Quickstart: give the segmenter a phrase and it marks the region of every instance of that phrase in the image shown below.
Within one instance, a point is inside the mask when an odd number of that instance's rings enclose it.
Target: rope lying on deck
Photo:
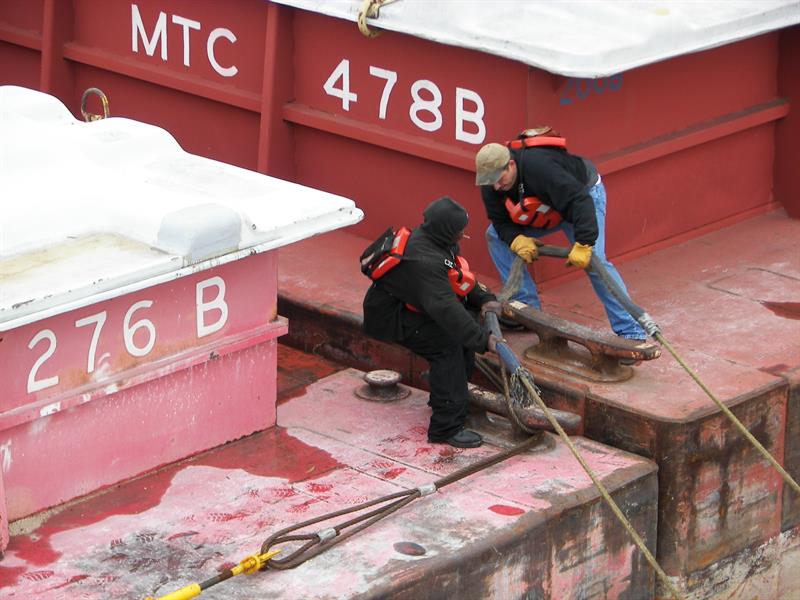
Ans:
[[[219,575],[199,583],[194,583],[174,592],[157,598],[149,597],[144,600],[186,600],[196,597],[204,590],[239,574],[251,574],[263,569],[290,569],[298,566],[368,527],[421,497],[431,494],[444,487],[523,452],[538,442],[539,437],[532,437],[508,449],[497,453],[425,485],[391,494],[345,509],[325,514],[282,529],[271,536],[263,543],[259,554],[246,557],[237,567],[223,569]],[[328,528],[310,532],[292,533],[349,514],[359,512],[376,506],[380,507]],[[279,559],[274,557],[279,553],[284,554],[284,549],[271,549],[274,544],[304,542],[299,548]]]
[[[530,438],[507,450],[502,451],[419,488],[398,492],[349,508],[326,514],[283,529],[272,535],[262,544],[261,553],[268,552],[273,545],[284,542],[306,541],[301,547],[284,558],[271,560],[267,567],[278,569],[286,569],[293,568],[348,538],[420,497],[430,494],[446,486],[505,460],[528,449],[537,442],[539,438]],[[291,532],[322,522],[387,502],[391,502],[385,506],[354,518],[339,525],[315,533],[291,534]],[[362,523],[346,533],[342,533],[343,529]]]

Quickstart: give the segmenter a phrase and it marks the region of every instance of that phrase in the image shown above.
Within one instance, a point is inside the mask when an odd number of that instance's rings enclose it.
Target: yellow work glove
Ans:
[[[511,250],[523,259],[526,263],[530,263],[538,258],[538,250],[537,246],[543,243],[535,238],[520,234],[512,242],[510,246]]]
[[[580,242],[575,242],[568,256],[567,265],[570,265],[585,269],[589,266],[593,250],[593,246],[579,243]]]

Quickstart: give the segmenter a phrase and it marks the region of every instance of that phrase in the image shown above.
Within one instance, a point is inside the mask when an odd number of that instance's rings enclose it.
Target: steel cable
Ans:
[[[203,591],[236,575],[248,574],[269,568],[281,570],[294,568],[354,535],[409,504],[416,499],[433,493],[452,483],[467,477],[525,451],[538,442],[538,437],[531,437],[509,449],[499,452],[426,485],[413,489],[400,491],[348,508],[325,514],[282,529],[265,540],[261,547],[260,554],[247,557],[236,567],[224,569],[220,574],[198,584],[194,583],[160,598],[157,600],[185,600],[198,596]],[[385,505],[332,527],[314,532],[291,533],[317,524],[381,504]],[[276,559],[276,555],[285,553],[282,549],[270,549],[275,543],[306,542],[284,558]],[[145,600],[155,600],[150,596]]]
[[[293,568],[368,527],[422,496],[437,491],[450,484],[492,466],[526,450],[536,442],[538,438],[529,438],[523,442],[437,480],[426,486],[394,493],[356,506],[326,514],[282,529],[265,540],[261,547],[261,553],[268,553],[271,547],[280,543],[306,540],[300,548],[282,558],[270,560],[266,567],[277,569],[288,569]],[[322,531],[296,534],[291,533],[335,518],[360,511],[394,500],[389,504]],[[349,526],[354,528],[343,533]]]

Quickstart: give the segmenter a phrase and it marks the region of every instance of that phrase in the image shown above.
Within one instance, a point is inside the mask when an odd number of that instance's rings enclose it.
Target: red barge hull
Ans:
[[[288,343],[361,369],[395,367],[412,384],[423,386],[421,362],[398,349],[375,343],[360,334],[360,300],[366,284],[354,264],[366,241],[390,225],[416,225],[422,207],[439,195],[450,194],[470,209],[472,231],[481,232],[487,224],[474,183],[473,157],[481,142],[512,138],[524,126],[547,123],[566,135],[571,150],[595,160],[609,193],[607,254],[618,264],[637,303],[647,308],[722,399],[793,476],[800,476],[800,330],[792,306],[800,297],[800,190],[795,163],[800,151],[800,82],[800,29],[797,25],[595,79],[568,77],[473,49],[451,46],[392,31],[367,40],[351,22],[274,3],[249,0],[226,3],[207,1],[72,2],[11,0],[0,5],[0,84],[22,85],[54,94],[78,116],[84,89],[98,86],[109,96],[112,114],[150,122],[171,131],[185,150],[355,199],[367,216],[358,226],[282,250],[277,310],[291,321]],[[658,465],[657,558],[669,575],[697,598],[791,597],[800,587],[796,575],[800,500],[668,356],[638,368],[633,379],[621,384],[598,384],[548,372],[534,371],[552,405],[581,414],[586,438],[650,459]],[[539,261],[534,268],[548,312],[594,327],[603,327],[604,317],[585,282],[554,261]],[[479,232],[463,246],[472,266],[487,280],[495,274]],[[530,337],[509,335],[522,353]],[[596,597],[626,597],[606,590]]]

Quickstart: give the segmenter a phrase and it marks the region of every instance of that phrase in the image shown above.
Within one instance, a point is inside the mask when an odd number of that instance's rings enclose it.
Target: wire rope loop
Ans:
[[[335,538],[338,534],[337,530],[334,528],[329,528],[318,531],[316,534],[319,539],[319,543],[323,543],[331,539]]]
[[[438,490],[435,482],[432,482],[418,487],[417,490],[421,497],[434,493]]]

